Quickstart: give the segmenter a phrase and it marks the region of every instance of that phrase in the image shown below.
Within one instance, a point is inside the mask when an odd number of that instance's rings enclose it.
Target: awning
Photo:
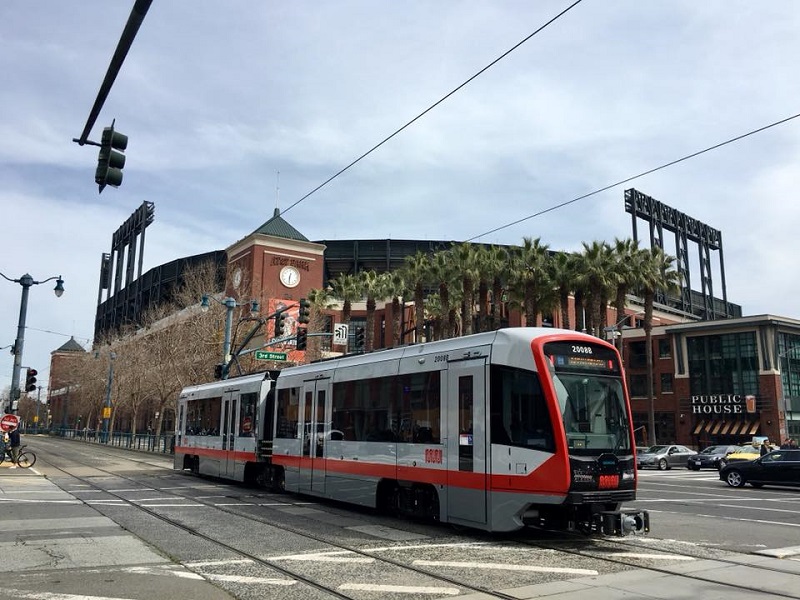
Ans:
[[[706,424],[705,420],[700,420],[702,421],[698,422],[694,429],[692,433],[692,435],[697,435],[702,431],[704,430],[705,422]]]
[[[757,433],[759,429],[760,425],[760,421],[754,421],[751,426],[749,430],[748,435],[753,435]]]
[[[714,425],[713,429],[709,432],[713,435],[717,435],[722,427],[723,423],[722,421],[717,421]]]
[[[732,422],[729,430],[727,435],[738,435],[742,427],[746,427],[748,422],[744,421],[737,420]]]
[[[730,422],[725,422],[720,430],[720,435],[727,435],[734,427],[734,426],[738,427],[738,423],[734,421],[728,421]]]

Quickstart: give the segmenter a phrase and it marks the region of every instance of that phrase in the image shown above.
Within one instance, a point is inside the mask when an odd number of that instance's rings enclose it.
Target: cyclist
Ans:
[[[9,444],[8,442],[11,452],[12,462],[11,469],[16,468],[21,442],[21,437],[18,428],[14,427],[8,432]]]

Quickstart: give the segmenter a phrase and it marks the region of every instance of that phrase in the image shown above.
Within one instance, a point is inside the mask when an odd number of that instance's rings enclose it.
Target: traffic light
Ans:
[[[360,326],[355,328],[355,346],[357,350],[363,350],[365,345],[365,328]]]
[[[298,328],[296,336],[296,350],[306,350],[307,346],[307,328]]]
[[[224,380],[228,378],[229,369],[227,364],[222,363],[214,365],[214,380]]]
[[[27,369],[25,386],[24,390],[27,392],[35,391],[37,379],[36,376],[39,372],[37,370],[30,368]]]
[[[284,311],[280,311],[275,316],[275,337],[281,337],[284,335],[285,323],[286,316]]]
[[[310,302],[304,298],[299,299],[299,313],[298,322],[302,324],[308,324],[310,319]]]
[[[99,186],[99,194],[107,184],[117,188],[122,183],[123,177],[122,169],[125,164],[126,157],[122,152],[127,148],[128,136],[115,131],[113,125],[103,129],[98,157],[98,164],[95,176],[95,181]]]

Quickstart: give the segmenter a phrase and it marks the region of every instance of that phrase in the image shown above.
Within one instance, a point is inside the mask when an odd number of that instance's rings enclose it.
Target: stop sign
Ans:
[[[5,432],[17,427],[18,427],[19,423],[19,417],[15,415],[11,414],[5,414],[0,421],[0,430]]]

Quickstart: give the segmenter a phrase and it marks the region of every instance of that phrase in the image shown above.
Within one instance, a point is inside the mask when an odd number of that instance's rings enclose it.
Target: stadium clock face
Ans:
[[[292,288],[298,285],[300,281],[300,274],[298,270],[294,267],[290,266],[286,266],[281,269],[280,274],[280,280],[282,284],[286,287]]]

